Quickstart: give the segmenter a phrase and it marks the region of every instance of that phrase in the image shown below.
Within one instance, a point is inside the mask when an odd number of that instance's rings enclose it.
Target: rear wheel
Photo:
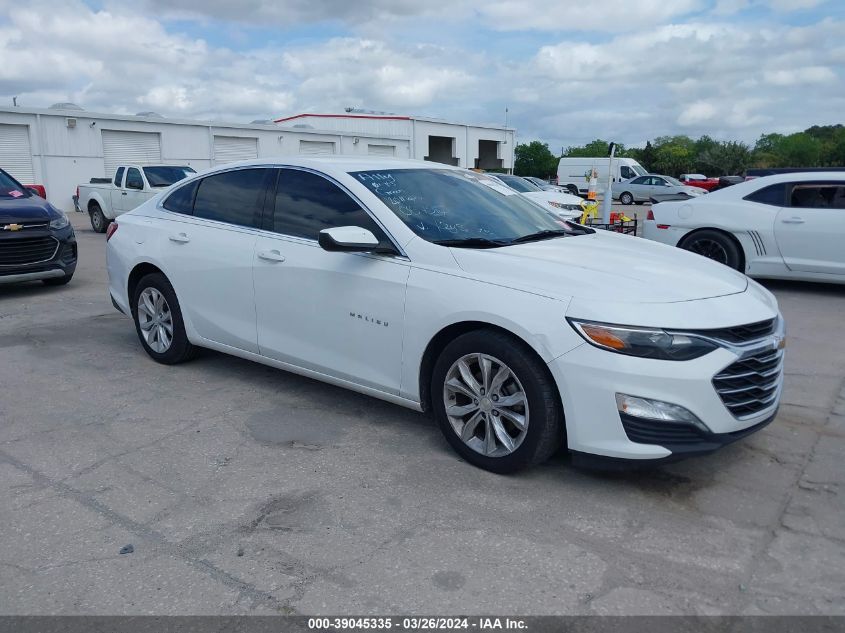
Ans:
[[[682,241],[679,247],[701,255],[728,266],[741,272],[741,255],[739,247],[730,237],[718,231],[712,230],[704,230],[695,233]]]
[[[104,233],[106,230],[110,222],[105,216],[101,208],[98,203],[94,202],[90,205],[89,212],[91,225],[94,231],[98,233]]]
[[[498,473],[514,472],[545,461],[558,449],[564,438],[564,422],[556,386],[545,366],[531,349],[518,339],[495,330],[480,330],[462,335],[450,343],[441,354],[434,368],[431,389],[434,413],[440,428],[449,443],[467,461],[479,467]]]
[[[633,195],[629,192],[623,192],[620,196],[620,203],[624,205],[630,205],[634,203],[634,199]]]
[[[164,364],[176,364],[190,359],[195,355],[196,349],[189,341],[186,334],[178,300],[168,279],[162,273],[152,273],[143,277],[137,284],[131,306],[138,336],[145,350],[152,359]]]

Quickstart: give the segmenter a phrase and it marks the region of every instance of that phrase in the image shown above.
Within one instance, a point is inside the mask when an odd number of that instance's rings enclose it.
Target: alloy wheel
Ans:
[[[454,362],[447,373],[443,388],[443,396],[446,414],[452,428],[462,442],[475,451],[487,457],[501,457],[512,453],[519,448],[526,436],[529,422],[528,398],[517,376],[506,364],[492,356],[484,354],[468,354]]]
[[[137,310],[138,321],[142,336],[149,347],[154,351],[161,354],[169,349],[173,340],[173,319],[171,310],[163,294],[157,289],[153,287],[147,287],[139,295]]]
[[[697,239],[688,246],[690,251],[704,256],[723,264],[727,265],[729,257],[727,251],[723,245],[715,240],[707,239]]]

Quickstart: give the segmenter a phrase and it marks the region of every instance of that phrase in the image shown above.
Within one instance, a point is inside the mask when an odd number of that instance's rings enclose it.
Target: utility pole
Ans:
[[[605,224],[609,224],[612,205],[612,196],[613,160],[616,148],[616,144],[612,142],[608,146],[609,161],[607,185],[602,204],[602,222]]]

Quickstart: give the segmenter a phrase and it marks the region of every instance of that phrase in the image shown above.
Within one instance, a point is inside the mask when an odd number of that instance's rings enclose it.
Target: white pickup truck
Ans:
[[[78,205],[80,209],[88,212],[93,230],[100,233],[105,232],[110,222],[120,215],[135,208],[172,184],[194,173],[194,169],[188,166],[168,165],[142,165],[128,164],[118,166],[112,180],[106,183],[91,183],[79,185],[77,189]]]

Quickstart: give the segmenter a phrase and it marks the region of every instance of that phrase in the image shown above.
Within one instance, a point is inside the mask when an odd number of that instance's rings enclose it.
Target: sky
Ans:
[[[791,133],[816,124],[845,123],[845,0],[365,0],[103,0],[0,0],[0,104],[39,107],[70,100],[93,112],[129,114],[152,110],[167,117],[246,122],[308,112],[340,112],[349,107],[441,118],[471,124],[505,124],[516,128],[519,142],[540,139],[554,151],[600,138],[635,146],[661,135],[683,134],[753,142],[763,132]]]

